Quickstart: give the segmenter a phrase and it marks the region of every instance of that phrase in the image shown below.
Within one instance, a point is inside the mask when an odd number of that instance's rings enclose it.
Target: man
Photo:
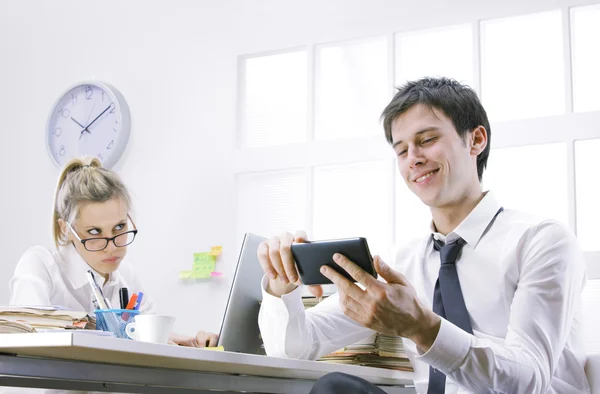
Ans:
[[[290,250],[291,243],[305,241],[305,234],[285,234],[262,243],[257,253],[266,276],[263,280],[263,302],[258,320],[267,353],[275,356],[314,359],[365,337],[374,331],[403,337],[405,349],[415,369],[415,384],[417,393],[589,393],[589,388],[584,372],[585,357],[581,335],[581,293],[585,280],[585,266],[581,251],[574,236],[560,224],[502,207],[490,192],[482,192],[481,181],[489,153],[491,132],[486,113],[473,90],[452,80],[425,78],[402,86],[382,114],[386,138],[397,155],[398,167],[407,187],[430,208],[432,216],[431,233],[413,242],[399,241],[405,245],[398,253],[394,270],[375,255],[375,268],[385,282],[375,280],[343,256],[335,255],[333,260],[364,286],[364,290],[329,268],[323,266],[321,272],[336,284],[339,292],[305,313],[302,304],[297,272]],[[378,388],[361,379],[340,374],[323,377],[313,388],[313,392],[380,392]],[[523,172],[513,176],[533,176],[544,168],[523,168]],[[321,294],[322,289],[312,288],[313,295]]]

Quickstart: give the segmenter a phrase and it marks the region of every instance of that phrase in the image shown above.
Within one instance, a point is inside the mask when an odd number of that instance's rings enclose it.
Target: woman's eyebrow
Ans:
[[[90,225],[82,227],[86,230],[90,230],[94,229],[101,230],[102,228],[102,226],[94,225]],[[117,226],[122,225],[127,223],[127,219],[123,219],[123,220],[112,226],[112,228],[116,227]]]

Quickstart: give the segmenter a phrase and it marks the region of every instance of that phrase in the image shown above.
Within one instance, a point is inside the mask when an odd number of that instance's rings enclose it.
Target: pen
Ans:
[[[108,308],[105,301],[101,291],[96,282],[95,281],[94,276],[91,270],[87,270],[87,278],[90,285],[92,289],[92,292],[97,303],[97,306],[101,309],[108,309]]]
[[[139,310],[143,297],[143,292],[139,292],[138,295],[136,304],[134,308],[132,309],[136,310]]]
[[[128,289],[124,287],[119,289],[120,304],[120,308],[122,309],[126,309],[129,298]]]
[[[131,297],[125,309],[132,310],[134,309],[136,302],[136,301],[138,297],[137,293],[134,293]],[[127,312],[124,312],[121,317],[123,321],[128,321],[130,316],[131,315]]]
[[[96,282],[92,271],[87,269],[87,278],[92,290],[95,299],[94,306],[100,309],[105,310],[110,308],[103,296],[102,292]],[[113,333],[118,332],[119,324],[115,316],[111,314],[104,315],[104,317],[107,329]]]
[[[134,293],[131,297],[128,304],[127,304],[125,309],[129,309],[133,310],[133,307],[134,309],[138,297],[137,293]]]

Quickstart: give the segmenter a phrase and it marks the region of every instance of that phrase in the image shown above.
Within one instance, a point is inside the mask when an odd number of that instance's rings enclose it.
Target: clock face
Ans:
[[[127,143],[129,132],[129,118],[126,104],[118,93],[104,84],[94,83],[76,85],[70,89],[58,100],[51,113],[46,131],[47,145],[51,156],[57,165],[62,166],[72,158],[82,156],[97,157],[105,167],[110,167],[115,164],[122,153]]]

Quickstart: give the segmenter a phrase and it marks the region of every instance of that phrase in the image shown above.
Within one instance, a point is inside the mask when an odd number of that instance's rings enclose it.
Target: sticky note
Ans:
[[[209,254],[213,256],[219,256],[221,254],[222,250],[222,246],[213,246],[210,251]]]
[[[194,253],[194,260],[192,270],[194,278],[206,278],[210,277],[211,272],[215,271],[216,260],[215,256],[210,255],[210,253]]]
[[[194,279],[199,279],[208,278],[210,277],[210,273],[209,273],[202,271],[192,271],[191,278]]]
[[[179,276],[180,279],[188,279],[192,278],[192,275],[193,271],[180,271]]]
[[[218,277],[222,276],[222,273],[220,272],[211,272],[210,275],[212,277]]]
[[[223,346],[220,346],[216,347],[206,347],[202,349],[209,350],[220,351],[224,351],[224,347]]]

